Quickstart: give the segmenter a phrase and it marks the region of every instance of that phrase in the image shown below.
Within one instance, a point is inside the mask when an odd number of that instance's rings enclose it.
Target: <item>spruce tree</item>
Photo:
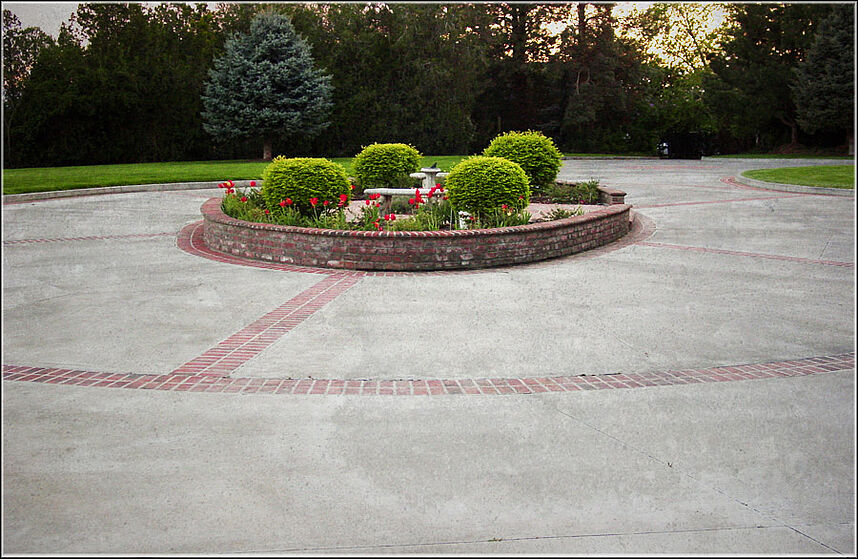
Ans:
[[[846,132],[850,155],[854,154],[853,120],[854,116],[854,50],[853,5],[836,5],[829,16],[821,22],[812,45],[808,51],[806,58],[797,66],[796,81],[792,88],[797,110],[797,120],[802,129],[811,134],[818,132]]]
[[[328,127],[331,104],[331,78],[315,67],[308,44],[294,29],[287,16],[264,11],[253,18],[249,33],[234,36],[226,42],[224,54],[215,60],[202,94],[204,129],[219,141],[249,138],[260,138],[263,144],[263,158],[270,161],[272,140],[300,136],[312,137]]]

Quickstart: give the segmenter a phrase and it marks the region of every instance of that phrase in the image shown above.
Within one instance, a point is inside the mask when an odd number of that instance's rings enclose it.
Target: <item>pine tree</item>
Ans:
[[[802,129],[811,134],[821,131],[846,132],[850,155],[854,154],[853,120],[854,116],[854,52],[853,5],[838,5],[833,7],[831,14],[821,22],[814,41],[807,54],[796,70],[796,82],[792,89],[797,109],[797,120]]]
[[[218,140],[257,138],[262,139],[264,159],[271,160],[271,141],[304,135],[312,138],[328,126],[331,106],[331,78],[315,67],[308,44],[294,29],[287,17],[266,11],[254,17],[248,34],[236,35],[226,42],[224,54],[215,60],[202,96],[204,129]]]

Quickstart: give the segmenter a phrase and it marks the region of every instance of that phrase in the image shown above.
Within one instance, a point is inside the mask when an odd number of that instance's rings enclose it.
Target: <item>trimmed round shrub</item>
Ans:
[[[288,158],[278,155],[264,170],[261,192],[267,207],[272,210],[279,208],[281,200],[292,199],[293,207],[305,214],[310,214],[314,211],[309,199],[318,198],[318,209],[322,209],[324,200],[331,202],[330,207],[336,208],[342,194],[351,195],[350,184],[344,167],[338,164],[323,158]]]
[[[353,161],[353,167],[360,191],[367,188],[391,187],[396,188],[409,187],[414,181],[408,175],[417,171],[421,157],[420,151],[410,145],[399,143],[383,144],[375,143],[363,148]]]
[[[496,212],[504,205],[517,210],[525,208],[529,204],[530,188],[527,176],[520,165],[504,158],[496,157],[474,156],[463,160],[452,169],[446,179],[446,192],[454,208],[458,211],[464,211],[476,216],[490,215]]]
[[[533,131],[522,132],[512,131],[495,137],[482,155],[494,157],[502,157],[519,164],[523,168],[529,179],[532,188],[539,189],[553,185],[560,168],[562,155],[551,138],[544,136],[541,132]]]

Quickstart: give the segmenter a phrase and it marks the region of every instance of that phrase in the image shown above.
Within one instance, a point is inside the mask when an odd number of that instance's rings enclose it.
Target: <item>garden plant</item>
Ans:
[[[231,179],[218,185],[226,191],[221,206],[226,215],[246,221],[305,227],[347,230],[430,231],[503,227],[528,224],[532,216],[526,210],[530,200],[530,185],[527,175],[519,164],[500,157],[475,156],[464,159],[452,169],[444,184],[438,183],[427,192],[415,189],[406,206],[399,202],[394,212],[382,214],[380,194],[372,194],[363,199],[357,212],[349,206],[358,191],[356,185],[351,184],[342,165],[323,158],[287,158],[279,155],[264,169],[261,189],[252,180],[248,189],[239,189]],[[582,213],[580,209],[555,211],[542,219],[561,219]],[[387,144],[409,148],[393,150],[403,154],[420,156],[414,148],[400,144]],[[563,202],[573,201],[576,195]]]
[[[409,175],[417,171],[422,156],[418,150],[411,145],[400,143],[388,143],[384,144],[374,143],[365,147],[356,156],[353,162],[353,167],[357,183],[358,193],[368,188],[378,188],[382,187],[399,188],[411,186],[413,182]]]
[[[532,190],[536,192],[540,192],[554,184],[561,165],[562,156],[552,139],[545,136],[540,132],[530,131],[519,132],[512,131],[495,137],[482,154],[486,156],[505,158],[520,165],[526,174]]]

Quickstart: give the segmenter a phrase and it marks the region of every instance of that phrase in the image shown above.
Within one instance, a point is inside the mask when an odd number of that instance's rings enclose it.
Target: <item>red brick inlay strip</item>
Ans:
[[[810,259],[806,258],[768,254],[737,251],[725,250],[683,245],[677,245],[664,243],[645,241],[640,241],[635,244],[645,246],[663,248],[667,248],[697,252],[721,254],[735,256],[741,256],[770,259],[797,262],[819,264],[854,268],[855,264],[850,262]]]
[[[720,179],[723,183],[727,184],[735,188],[765,192],[770,192],[774,191],[779,192],[791,192],[784,190],[779,191],[774,188],[764,188],[747,185],[738,181],[734,175]],[[805,196],[814,196],[837,197],[837,195],[821,192],[799,192],[798,195]],[[772,187],[776,187],[776,183],[772,183]]]
[[[328,303],[358,282],[359,278],[343,275],[330,275],[285,303],[187,363],[174,370],[171,374],[227,376],[240,366],[260,353]]]
[[[774,199],[781,199],[798,197],[803,196],[807,196],[807,194],[798,194],[790,193],[792,194],[747,198],[702,201],[680,202],[656,204],[638,205],[634,206],[638,209],[693,205],[714,204],[750,201],[760,201]]]
[[[2,244],[5,245],[26,244],[56,242],[68,242],[79,241],[102,240],[131,239],[129,238],[150,238],[168,236],[174,236],[175,232],[166,232],[162,233],[140,234],[113,235],[95,236],[90,236],[70,238],[53,238],[31,239],[4,240]]]
[[[335,395],[478,395],[529,394],[549,392],[573,392],[587,390],[621,389],[804,376],[821,373],[855,369],[855,352],[841,354],[775,362],[672,371],[582,376],[555,376],[551,377],[403,380],[372,380],[223,377],[202,374],[192,375],[171,373],[162,375],[118,374],[56,368],[34,367],[3,364],[2,380],[116,388],[128,388],[194,392]]]

